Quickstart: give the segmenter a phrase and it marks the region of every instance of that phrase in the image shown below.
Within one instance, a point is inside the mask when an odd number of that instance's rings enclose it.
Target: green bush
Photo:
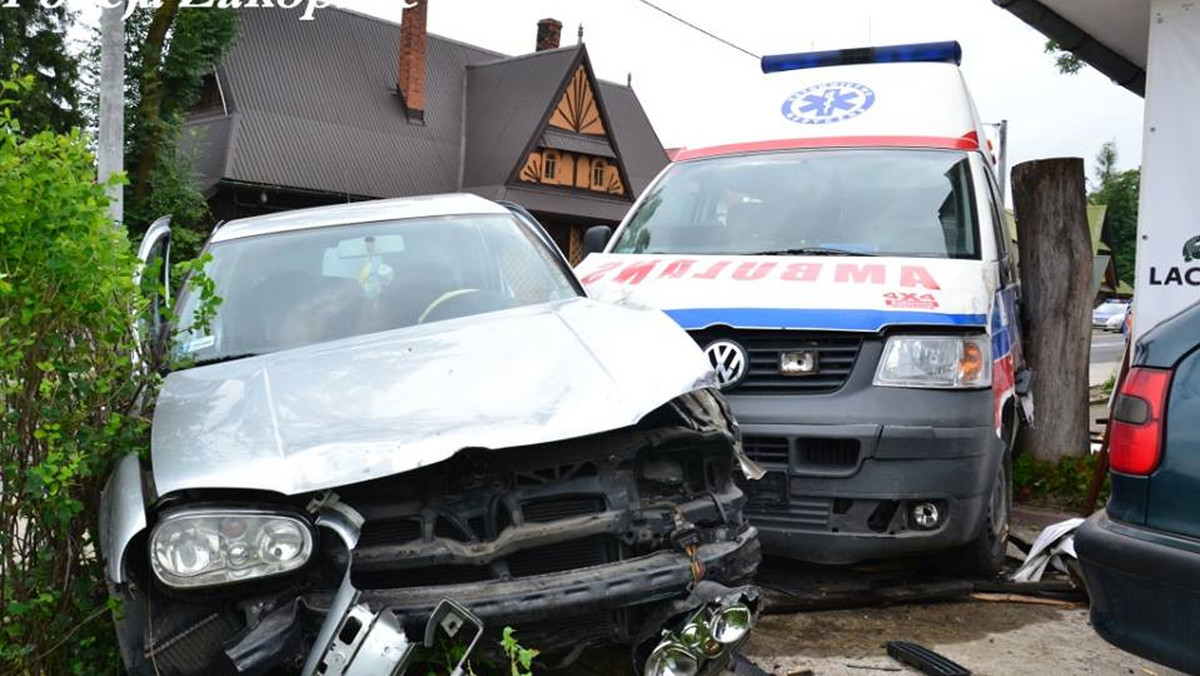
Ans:
[[[1093,453],[1083,457],[1064,457],[1057,463],[1039,460],[1027,452],[1015,456],[1013,463],[1013,481],[1015,497],[1019,500],[1075,510],[1083,507],[1086,500],[1087,488],[1095,472],[1099,457]],[[1097,506],[1103,505],[1110,492],[1109,480],[1106,478],[1101,490]]]
[[[132,279],[137,265],[125,233],[108,218],[105,186],[96,183],[94,161],[85,138],[76,130],[64,135],[47,132],[24,135],[7,102],[0,102],[0,261],[0,520],[0,673],[115,673],[120,665],[109,617],[111,609],[96,548],[98,495],[115,458],[147,449],[148,422],[137,414],[139,400],[154,393],[155,377],[138,368],[133,357],[138,346],[130,325],[147,308]],[[19,95],[29,82],[3,82],[3,99]]]

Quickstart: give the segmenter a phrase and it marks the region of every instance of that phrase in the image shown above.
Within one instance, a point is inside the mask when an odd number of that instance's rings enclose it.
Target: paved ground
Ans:
[[[887,608],[817,612],[764,618],[753,634],[744,653],[765,671],[782,676],[811,672],[812,676],[869,676],[873,674],[920,674],[915,670],[903,667],[887,656],[882,644],[889,640],[912,640],[935,650],[981,676],[1025,675],[1126,674],[1173,676],[1179,673],[1117,650],[1095,635],[1088,623],[1086,610],[1006,603],[952,602]]]
[[[764,617],[743,652],[761,668],[778,676],[865,676],[887,674],[919,674],[887,657],[883,644],[891,639],[918,642],[963,665],[979,676],[996,676],[1034,674],[1051,676],[1080,674],[1158,676],[1181,676],[1178,672],[1128,654],[1108,645],[1094,633],[1088,622],[1086,607],[1081,604],[1065,607],[1001,602],[956,601],[875,608],[824,611]],[[1014,527],[1018,535],[1030,541],[1042,527],[1072,515],[1024,508],[1014,514]]]
[[[1089,385],[1093,386],[1103,384],[1107,378],[1113,374],[1121,360],[1124,348],[1124,336],[1119,333],[1113,333],[1101,331],[1092,332],[1089,373]]]

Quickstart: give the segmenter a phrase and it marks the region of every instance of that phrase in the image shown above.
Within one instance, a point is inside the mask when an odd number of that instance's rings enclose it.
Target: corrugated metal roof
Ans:
[[[194,132],[195,167],[206,189],[221,180],[344,194],[359,197],[394,197],[454,191],[464,186],[499,186],[508,182],[584,49],[576,46],[512,57],[429,34],[424,124],[410,124],[395,89],[398,55],[399,24],[330,7],[317,21],[298,21],[299,10],[241,11],[239,36],[218,74],[230,115],[193,119],[188,126]],[[620,155],[636,191],[641,189],[668,160],[631,89],[602,82],[597,87],[610,117],[611,153]],[[554,194],[556,205],[565,197]]]
[[[539,143],[542,147],[609,158],[615,158],[616,156],[611,146],[605,138],[574,133],[547,128],[543,133]]]
[[[647,186],[669,162],[661,143],[633,90],[625,86],[605,81],[598,81],[599,93],[611,123],[610,134],[614,135],[615,151],[620,154],[635,196],[641,193]]]
[[[429,35],[425,125],[409,124],[396,91],[398,28],[395,24],[340,10],[323,11],[320,21],[302,22],[290,11],[241,11],[239,37],[221,69],[221,81],[233,111],[240,117],[237,139],[231,139],[225,179],[364,196],[401,196],[457,190],[462,128],[462,79],[466,64],[496,60],[496,53]]]
[[[578,46],[540,52],[468,68],[467,85],[467,123],[464,186],[480,186],[506,183],[514,172],[524,153],[546,118],[580,53]]]

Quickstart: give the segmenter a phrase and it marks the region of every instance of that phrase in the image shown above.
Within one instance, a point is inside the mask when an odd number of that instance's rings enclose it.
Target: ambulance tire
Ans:
[[[974,540],[952,552],[952,566],[959,574],[974,579],[992,580],[1000,573],[1006,557],[1008,536],[1010,528],[1009,522],[1012,504],[1012,468],[1011,451],[1006,447],[991,486],[990,498],[986,505],[979,533]]]

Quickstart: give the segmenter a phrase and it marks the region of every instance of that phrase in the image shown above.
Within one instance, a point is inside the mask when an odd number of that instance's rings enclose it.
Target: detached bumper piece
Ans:
[[[417,646],[407,639],[399,618],[389,609],[373,614],[366,604],[357,604],[348,610],[337,625],[336,630],[325,645],[314,653],[313,665],[316,673],[322,676],[400,676],[409,666]],[[424,644],[426,648],[433,647],[440,634],[467,647],[462,658],[452,674],[456,676],[461,673],[461,667],[471,653],[483,631],[483,624],[471,613],[451,600],[443,600],[435,609],[426,627]]]
[[[912,667],[929,676],[971,676],[972,672],[964,667],[918,644],[901,641],[893,641],[886,644],[886,648],[889,656],[904,664]]]

